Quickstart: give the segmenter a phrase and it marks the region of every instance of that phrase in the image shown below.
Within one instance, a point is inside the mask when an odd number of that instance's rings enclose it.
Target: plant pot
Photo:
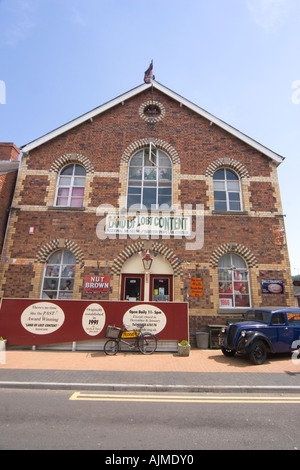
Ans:
[[[178,355],[181,356],[189,356],[190,354],[190,347],[189,343],[188,345],[182,345],[178,343]]]
[[[0,364],[6,364],[6,344],[7,340],[0,340]]]

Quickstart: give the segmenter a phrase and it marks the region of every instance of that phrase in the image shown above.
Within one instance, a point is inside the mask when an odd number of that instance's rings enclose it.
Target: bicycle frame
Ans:
[[[117,338],[116,340],[118,343],[122,343],[127,345],[130,349],[134,349],[138,347],[138,343],[139,339],[142,335],[141,332],[143,328],[146,325],[140,325],[140,328],[136,330],[124,330],[123,328],[121,338]],[[134,343],[130,343],[126,341],[123,339],[121,339],[125,337],[127,338],[135,338],[135,339]]]

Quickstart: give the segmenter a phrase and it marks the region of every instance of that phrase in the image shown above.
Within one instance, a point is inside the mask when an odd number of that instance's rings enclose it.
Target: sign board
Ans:
[[[110,276],[108,276],[90,275],[85,277],[84,286],[84,293],[87,294],[97,294],[110,291],[109,290],[110,282]]]
[[[191,282],[190,293],[191,297],[203,297],[203,282],[201,278],[193,277],[192,279],[191,277]]]
[[[283,280],[275,280],[271,279],[269,280],[261,280],[262,292],[264,294],[283,294],[284,292],[284,285]]]
[[[191,236],[191,216],[149,215],[122,215],[108,214],[106,217],[106,223],[105,234],[124,234],[147,235],[158,235]]]
[[[107,325],[122,327],[124,325],[129,329],[137,329],[141,323],[145,324],[144,330],[156,334],[159,340],[175,340],[180,341],[189,338],[188,319],[188,304],[173,302],[139,302],[117,301],[56,300],[28,299],[2,299],[0,313],[0,328],[1,336],[6,339],[8,345],[29,345],[44,345],[93,339],[104,339]]]

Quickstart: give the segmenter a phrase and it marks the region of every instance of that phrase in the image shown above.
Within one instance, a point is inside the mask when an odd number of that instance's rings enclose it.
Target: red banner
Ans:
[[[188,323],[188,303],[164,302],[147,302],[63,300],[52,301],[39,299],[2,299],[0,314],[0,336],[7,340],[7,345],[35,345],[52,344],[93,339],[104,339],[107,324],[120,327],[126,326],[128,330],[136,328],[138,324],[145,324],[144,330],[155,334],[160,340],[188,340],[189,336]]]
[[[104,276],[95,275],[91,276],[87,276],[85,277],[84,288],[84,293],[95,294],[101,293],[110,291],[109,290],[110,282],[110,276]]]

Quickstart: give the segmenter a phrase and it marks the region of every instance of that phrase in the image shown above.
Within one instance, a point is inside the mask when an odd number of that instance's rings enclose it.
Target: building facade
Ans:
[[[18,160],[20,152],[14,143],[0,143],[0,253],[2,251],[10,209],[15,187],[19,164]]]
[[[208,324],[224,324],[228,318],[241,315],[248,307],[277,306],[294,306],[293,287],[285,235],[277,169],[283,158],[162,85],[156,82],[142,85],[24,146],[2,259],[0,296],[11,298],[86,300],[118,300],[188,302],[190,333],[204,330]]]

